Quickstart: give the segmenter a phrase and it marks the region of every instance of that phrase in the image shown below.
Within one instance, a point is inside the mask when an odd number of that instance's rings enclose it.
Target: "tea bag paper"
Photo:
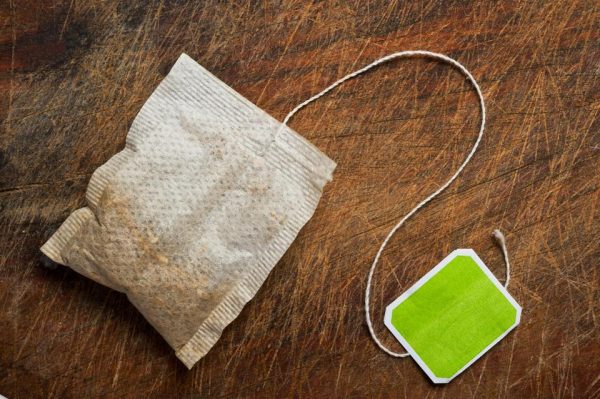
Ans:
[[[331,179],[335,163],[295,132],[271,117],[218,79],[184,53],[144,105],[131,126],[124,149],[95,171],[89,183],[86,196],[88,206],[74,211],[41,249],[47,256],[100,283],[126,294],[130,300],[167,341],[189,369],[215,344],[222,332],[255,294],[270,272],[315,210],[325,184]]]

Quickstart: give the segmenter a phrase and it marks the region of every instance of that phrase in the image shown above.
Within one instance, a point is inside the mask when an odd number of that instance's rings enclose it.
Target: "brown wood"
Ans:
[[[0,393],[11,398],[156,397],[411,397],[583,398],[600,396],[599,278],[600,254],[600,45],[600,11],[596,1],[416,2],[375,1],[292,3],[150,0],[143,2],[5,0],[0,5]],[[280,119],[295,105],[339,77],[387,53],[404,49],[427,49],[447,54],[463,62],[480,82],[489,108],[488,128],[480,150],[455,184],[398,232],[387,249],[376,277],[373,297],[376,328],[389,346],[399,347],[380,322],[384,307],[454,248],[473,247],[500,278],[505,274],[500,254],[489,233],[498,226],[506,233],[513,264],[510,291],[524,308],[521,325],[488,354],[446,387],[434,387],[411,359],[392,359],[377,349],[368,336],[362,309],[366,273],[378,246],[392,224],[455,170],[476,137],[479,116],[475,94],[462,77],[446,66],[423,60],[396,60],[348,84],[299,113],[290,124],[339,163],[317,211],[256,296],[207,356],[190,372],[125,297],[61,267],[52,271],[41,266],[38,248],[72,211],[84,204],[84,192],[91,173],[123,146],[127,130],[141,106],[183,50],[267,112]]]

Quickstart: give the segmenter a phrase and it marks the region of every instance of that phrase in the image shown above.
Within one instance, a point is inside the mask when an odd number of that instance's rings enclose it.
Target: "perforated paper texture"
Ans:
[[[88,206],[74,211],[41,249],[49,257],[100,283],[127,294],[129,299],[170,344],[179,358],[190,368],[208,352],[228,325],[255,294],[269,273],[315,210],[324,186],[331,178],[335,163],[301,136],[271,117],[184,54],[179,59],[142,108],[131,126],[124,149],[95,171],[90,181],[86,195]]]

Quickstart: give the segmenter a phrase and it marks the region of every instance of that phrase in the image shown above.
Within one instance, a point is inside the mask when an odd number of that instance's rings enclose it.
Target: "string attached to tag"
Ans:
[[[365,293],[365,315],[368,328],[371,336],[379,348],[391,356],[396,357],[405,357],[411,355],[407,352],[395,352],[384,346],[377,336],[373,328],[370,313],[370,296],[373,276],[382,253],[391,238],[406,221],[435,198],[449,186],[459,175],[470,161],[477,149],[482,139],[485,127],[486,111],[484,100],[480,87],[469,71],[459,62],[443,54],[420,50],[413,51],[403,51],[390,54],[380,58],[362,68],[350,73],[336,81],[322,91],[299,104],[287,114],[283,121],[283,125],[273,137],[269,145],[277,139],[282,129],[297,112],[305,106],[323,96],[341,84],[379,65],[398,58],[415,57],[423,57],[433,59],[451,65],[460,71],[474,88],[479,100],[481,119],[479,131],[475,142],[465,159],[451,177],[436,190],[420,202],[400,220],[389,232],[377,252],[369,271]],[[503,287],[507,288],[510,278],[510,266],[505,237],[500,230],[496,229],[492,234],[502,251],[506,267],[506,279]]]

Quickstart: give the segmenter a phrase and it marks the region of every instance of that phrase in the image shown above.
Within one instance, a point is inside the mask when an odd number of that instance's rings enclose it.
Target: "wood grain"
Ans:
[[[0,393],[11,398],[239,397],[584,398],[600,397],[599,271],[600,261],[600,10],[596,1],[413,1],[294,2],[151,0],[140,2],[52,0],[5,0],[0,5]],[[397,60],[364,75],[299,113],[290,124],[339,163],[317,211],[256,296],[203,360],[189,373],[166,344],[124,296],[89,281],[66,268],[41,268],[39,248],[71,211],[83,205],[85,188],[92,172],[122,147],[132,119],[182,51],[187,53],[228,84],[279,119],[300,102],[339,77],[387,53],[406,49],[425,49],[445,53],[466,65],[480,82],[489,108],[488,128],[480,150],[458,181],[399,232],[387,249],[375,278],[373,301],[374,320],[381,320],[384,307],[454,248],[473,247],[497,275],[503,276],[502,258],[489,235],[498,226],[506,233],[513,264],[510,291],[523,307],[522,324],[488,354],[447,387],[432,386],[413,361],[389,358],[372,344],[364,324],[362,304],[368,266],[388,229],[421,199],[449,177],[475,139],[479,116],[475,94],[457,72],[428,60]],[[389,346],[398,347],[380,322],[376,328]]]

